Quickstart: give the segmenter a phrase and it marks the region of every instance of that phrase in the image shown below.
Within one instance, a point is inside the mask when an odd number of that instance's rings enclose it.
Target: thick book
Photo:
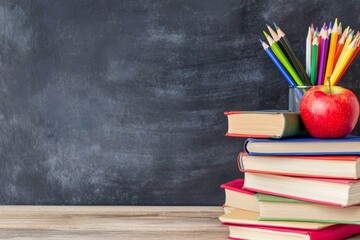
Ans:
[[[243,189],[244,181],[243,179],[238,179],[231,181],[221,185],[221,186],[225,191],[225,197],[224,210],[225,210],[230,207],[231,208],[236,208],[250,211],[259,212],[259,210],[258,201],[255,193],[247,190]]]
[[[230,213],[222,214],[219,218],[222,224],[233,225],[245,225],[253,227],[271,227],[286,228],[306,230],[319,230],[335,225],[328,223],[306,222],[284,221],[262,221],[258,220],[259,218],[259,213],[240,209],[233,209]]]
[[[260,220],[281,221],[296,221],[315,222],[332,223],[355,224],[360,224],[360,205],[351,206],[346,208],[321,204],[313,203],[270,195],[257,193],[257,197],[259,201],[260,211]]]
[[[298,155],[302,156],[307,155],[360,155],[360,137],[356,136],[347,136],[347,137],[336,139],[320,139],[308,137],[300,138],[274,139],[263,139],[249,138],[245,141],[244,148],[247,154],[255,156],[268,155],[276,155],[280,156],[289,155]]]
[[[245,172],[245,177],[244,188],[251,191],[273,195],[290,198],[311,202],[346,207],[358,204],[360,204],[360,180],[339,179],[317,178],[294,177],[268,174],[255,173]]]
[[[356,235],[360,233],[360,225],[349,225],[338,224],[327,228],[322,229],[317,231],[309,230],[303,230],[283,228],[269,227],[255,227],[244,225],[229,225],[229,239],[240,240],[245,239],[278,240],[343,240],[352,236]]]
[[[238,137],[270,138],[275,138],[275,139],[288,137],[301,136],[306,135],[306,131],[304,126],[301,120],[299,113],[284,111],[234,111],[230,112],[224,112],[228,120],[228,131],[225,136]]]
[[[350,179],[360,179],[360,156],[349,156],[345,155],[341,156],[334,155],[324,156],[294,156],[290,155],[286,156],[278,156],[274,155],[264,156],[251,156],[244,152],[241,152],[238,156],[238,166],[241,172],[246,172],[263,173],[281,175],[312,177],[331,178]]]

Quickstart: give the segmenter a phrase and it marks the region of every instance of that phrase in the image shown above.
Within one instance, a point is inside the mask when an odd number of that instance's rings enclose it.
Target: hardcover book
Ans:
[[[259,207],[257,198],[254,192],[248,191],[244,189],[243,190],[244,180],[242,179],[237,179],[226,183],[221,185],[221,186],[225,191],[225,200],[224,207],[229,207],[241,209],[250,211],[259,212]]]
[[[244,210],[240,209],[236,209],[228,213],[224,214],[219,217],[221,223],[229,225],[245,225],[253,227],[270,227],[289,228],[293,229],[312,230],[319,230],[334,225],[329,223],[305,222],[283,221],[258,221],[259,213]]]
[[[320,139],[308,137],[302,138],[273,139],[264,139],[248,138],[245,142],[244,148],[247,154],[255,156],[256,155],[260,156],[263,155],[276,155],[280,156],[289,155],[298,155],[302,156],[307,155],[360,155],[360,137],[354,136],[348,136],[343,138],[337,139]]]
[[[332,223],[355,224],[360,224],[360,206],[358,205],[353,206],[345,208],[320,204],[313,203],[292,199],[257,193],[257,197],[259,201],[260,211],[260,220],[283,221],[298,221],[315,222]]]
[[[349,225],[337,224],[321,230],[316,231],[308,230],[301,230],[284,228],[268,227],[255,227],[244,225],[229,225],[229,239],[239,240],[244,239],[284,240],[343,240],[352,236],[356,235],[360,233],[360,225]]]
[[[306,131],[300,117],[299,113],[284,111],[235,111],[231,112],[224,112],[228,119],[228,131],[225,136],[240,137],[269,138],[280,138],[298,136],[302,136],[306,134]]]
[[[241,152],[238,156],[238,166],[241,171],[245,172],[264,173],[280,175],[296,176],[313,177],[330,178],[353,179],[360,179],[360,156],[345,156],[347,155],[339,156],[335,155],[331,156],[294,156],[290,155],[286,156],[277,156],[273,155],[265,156],[251,156],[244,152]]]
[[[245,179],[244,188],[251,191],[273,195],[290,198],[311,202],[346,207],[358,204],[360,204],[360,180],[331,179],[321,178],[315,178],[295,177],[276,175],[255,173],[245,172]]]

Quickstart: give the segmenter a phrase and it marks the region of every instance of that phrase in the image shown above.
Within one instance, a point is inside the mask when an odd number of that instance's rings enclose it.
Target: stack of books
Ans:
[[[312,240],[321,239],[331,240],[347,238],[360,233],[360,137],[354,136],[349,136],[339,139],[316,139],[307,135],[298,112],[285,112],[249,111],[247,112],[227,112],[228,124],[228,131],[227,136],[246,137],[244,149],[238,155],[238,167],[244,174],[244,179],[239,179],[226,183],[221,186],[225,191],[224,215],[218,217],[223,224],[228,226],[230,231],[229,239],[288,239],[308,239]]]

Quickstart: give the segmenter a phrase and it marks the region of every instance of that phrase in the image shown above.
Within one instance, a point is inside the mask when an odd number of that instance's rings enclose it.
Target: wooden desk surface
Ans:
[[[227,227],[220,225],[218,217],[222,212],[222,207],[149,207],[133,206],[129,207],[125,206],[0,206],[0,239],[99,239],[103,240],[108,239],[180,239],[194,240],[203,239],[227,239],[228,231]],[[355,237],[351,240],[359,239]]]

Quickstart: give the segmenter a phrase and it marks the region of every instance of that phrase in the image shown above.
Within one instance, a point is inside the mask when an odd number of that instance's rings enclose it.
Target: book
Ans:
[[[272,227],[287,228],[307,230],[319,230],[334,225],[329,223],[306,222],[284,221],[262,221],[258,220],[259,216],[259,213],[240,209],[235,209],[229,213],[223,214],[219,218],[222,224],[233,225],[245,225],[253,227]]]
[[[304,126],[301,120],[299,113],[294,112],[282,111],[233,111],[231,112],[224,112],[228,120],[228,130],[225,136],[240,137],[269,138],[281,138],[305,135],[306,131]]]
[[[259,193],[256,195],[259,201],[260,213],[259,220],[282,221],[298,221],[315,222],[332,223],[355,224],[360,224],[360,206],[358,205],[345,208],[314,203],[307,202],[298,200],[280,197],[264,194]]]
[[[252,211],[257,212],[259,212],[258,200],[254,192],[248,191],[244,189],[243,190],[244,180],[242,179],[237,179],[232,181],[231,181],[221,185],[221,186],[225,191],[225,196],[224,211],[226,211],[228,207],[233,208],[235,208]]]
[[[228,225],[230,233],[229,235],[229,239],[239,240],[244,239],[256,240],[260,239],[273,240],[342,240],[358,234],[360,233],[360,225],[342,224],[338,224],[319,230],[304,230],[284,228],[268,227],[255,227],[244,225]]]
[[[295,177],[276,175],[256,173],[245,172],[245,177],[244,188],[251,191],[273,195],[290,198],[311,202],[346,207],[358,204],[360,204],[360,180],[340,179],[315,178]]]
[[[245,141],[244,148],[246,153],[253,156],[258,155],[258,156],[265,155],[277,155],[281,156],[288,155],[298,155],[302,156],[307,155],[360,155],[360,137],[356,136],[348,136],[343,138],[337,139],[322,139],[307,137],[300,138],[274,139],[261,139],[249,138]]]
[[[251,156],[244,152],[241,152],[238,156],[238,166],[240,171],[245,172],[264,173],[280,175],[315,177],[330,178],[353,179],[360,179],[360,156],[346,156],[348,155],[339,156],[335,155],[331,156],[277,156],[273,155],[265,156]]]

